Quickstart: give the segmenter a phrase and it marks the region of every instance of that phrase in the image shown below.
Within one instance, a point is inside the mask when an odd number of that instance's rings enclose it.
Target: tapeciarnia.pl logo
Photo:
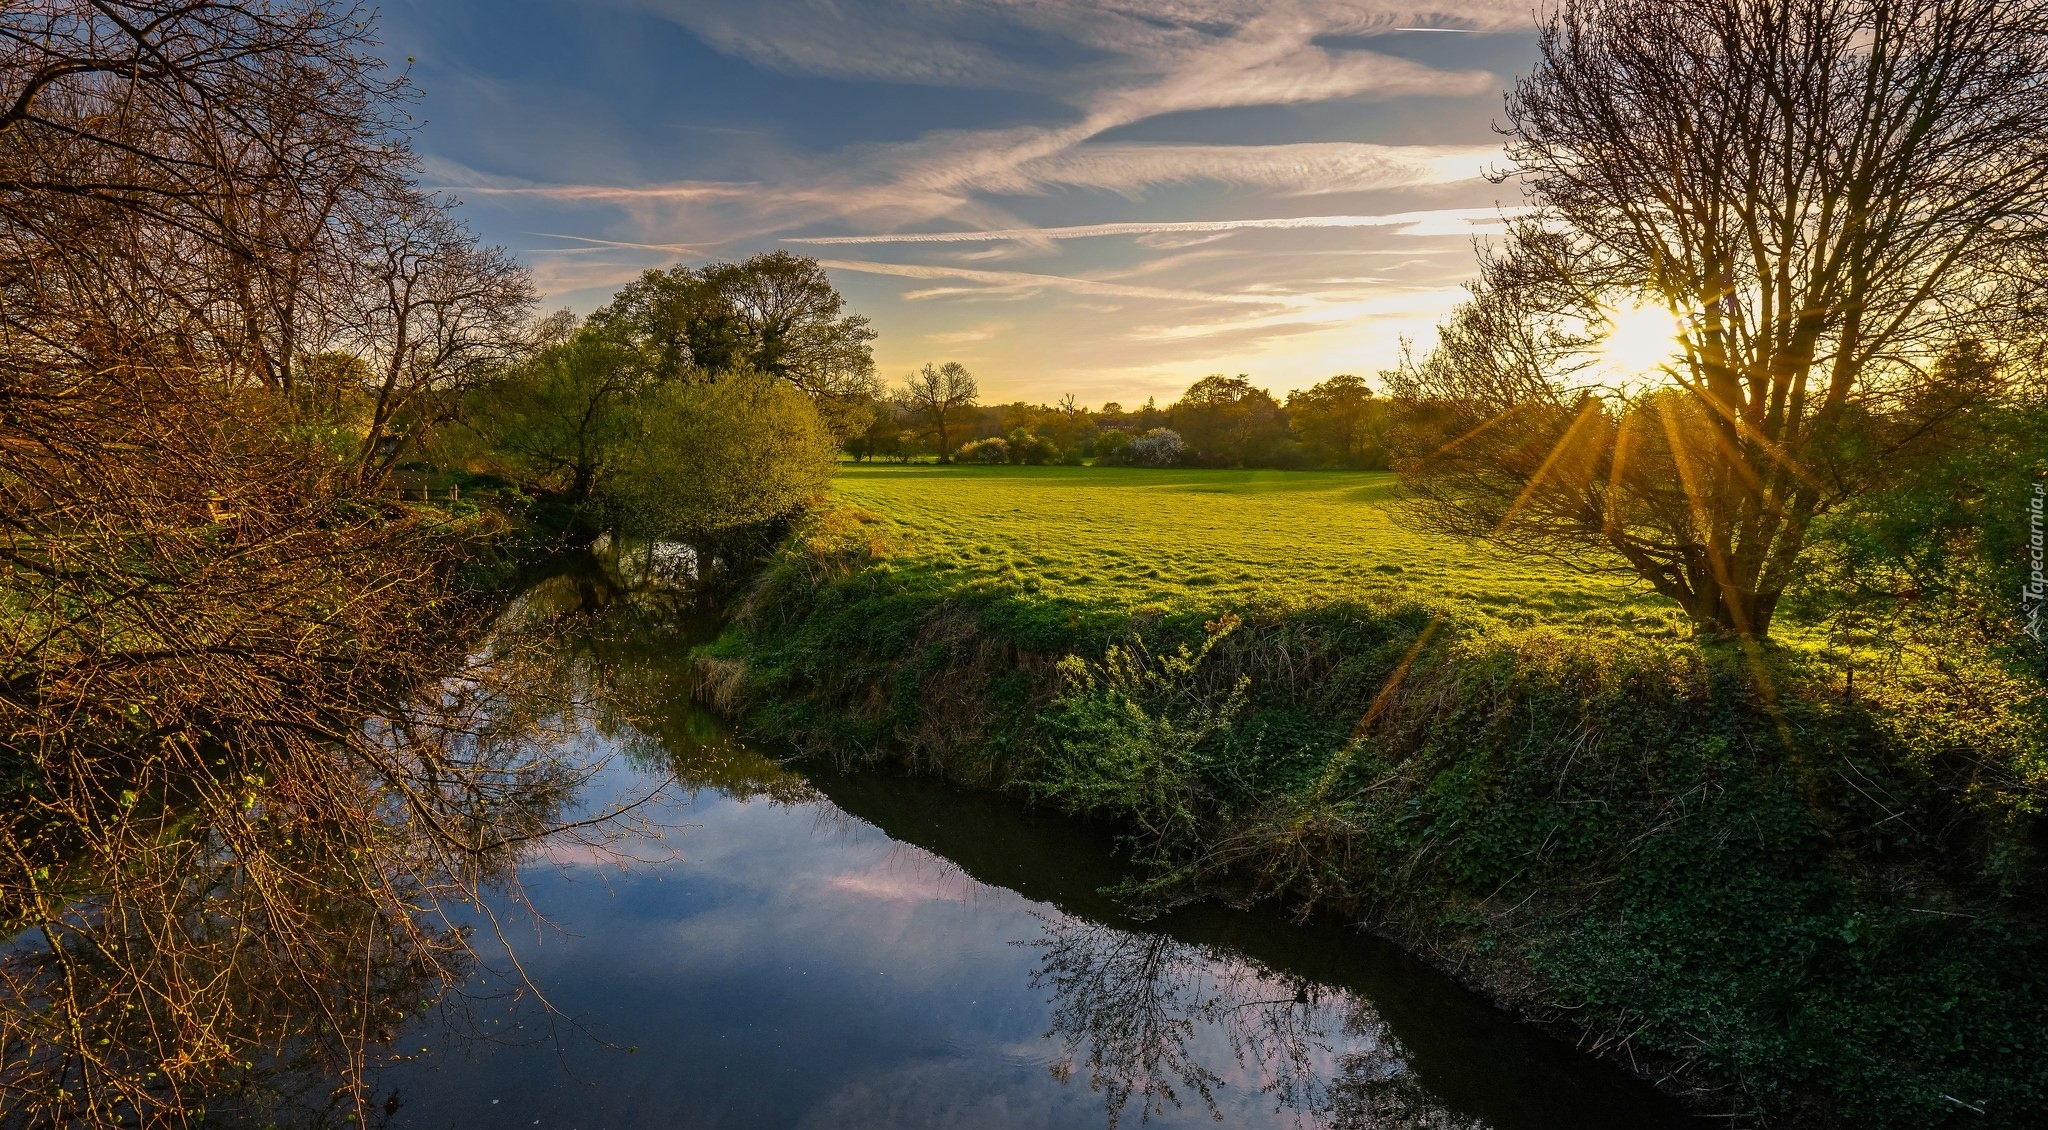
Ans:
[[[2048,516],[2048,483],[2036,482],[2029,500],[2029,536],[2030,572],[2028,581],[2022,591],[2022,609],[2026,618],[2026,632],[2037,642],[2043,639],[2043,606],[2048,603],[2048,541],[2044,541],[2044,519]]]

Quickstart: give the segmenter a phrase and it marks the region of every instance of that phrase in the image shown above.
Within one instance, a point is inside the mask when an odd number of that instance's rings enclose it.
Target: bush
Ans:
[[[1210,623],[1198,651],[1183,643],[1175,652],[1153,652],[1136,636],[1129,644],[1112,644],[1100,663],[1069,655],[1059,662],[1061,696],[1035,720],[1044,733],[1044,755],[1031,791],[1071,811],[1127,818],[1135,825],[1128,839],[1136,860],[1155,873],[1171,874],[1178,862],[1200,851],[1214,831],[1207,824],[1197,749],[1217,735],[1228,732],[1246,706],[1251,677],[1241,674],[1222,691],[1204,687],[1200,669],[1218,643],[1239,625],[1234,617]]]
[[[1007,442],[1010,462],[1022,465],[1042,465],[1059,463],[1061,454],[1060,449],[1049,439],[1029,432],[1020,427],[1011,432]]]
[[[966,463],[999,464],[1010,462],[1010,446],[1003,438],[990,438],[967,442],[956,453],[956,461]]]
[[[1186,458],[1186,446],[1178,433],[1166,428],[1155,428],[1125,445],[1117,461],[1131,466],[1146,467],[1170,467],[1180,465]]]
[[[604,508],[622,532],[654,538],[687,540],[788,517],[825,490],[836,467],[838,445],[809,398],[791,385],[763,375],[747,373],[728,376],[709,384],[667,386],[653,391],[633,410],[633,441],[621,445],[614,473],[602,486]]]

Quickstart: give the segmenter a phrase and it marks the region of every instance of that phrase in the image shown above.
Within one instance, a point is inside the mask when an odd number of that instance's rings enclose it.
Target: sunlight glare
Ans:
[[[1594,349],[1595,367],[1609,383],[1624,387],[1659,382],[1661,371],[1680,356],[1682,328],[1669,310],[1657,305],[1639,304],[1608,311],[1600,329],[1600,339]]]

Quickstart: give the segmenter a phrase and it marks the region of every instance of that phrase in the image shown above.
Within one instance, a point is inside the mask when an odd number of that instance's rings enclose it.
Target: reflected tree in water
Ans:
[[[1447,1109],[1417,1079],[1399,1042],[1365,999],[1272,970],[1226,950],[1182,942],[1166,934],[1135,931],[1059,916],[1045,916],[1043,935],[1030,943],[1040,954],[1031,984],[1050,991],[1052,1027],[1047,1036],[1060,1042],[1062,1054],[1052,1070],[1062,1081],[1085,1069],[1091,1088],[1103,1094],[1111,1130],[1135,1107],[1141,1123],[1197,1100],[1219,1121],[1225,1117],[1219,1094],[1232,1085],[1253,1087],[1302,1125],[1344,1130],[1482,1130],[1482,1121]]]
[[[679,625],[688,609],[653,587],[636,592],[612,571],[594,567],[546,580],[500,615],[480,648],[443,657],[456,674],[363,691],[406,706],[320,714],[294,714],[262,743],[190,737],[153,755],[56,762],[74,771],[57,780],[15,782],[0,827],[0,909],[11,941],[0,955],[0,1126],[180,1124],[200,1120],[363,1125],[386,1113],[366,1086],[376,1067],[406,1053],[399,1036],[428,1013],[474,1036],[464,984],[478,969],[473,930],[499,931],[496,907],[522,904],[517,871],[526,855],[570,843],[626,863],[628,844],[659,833],[635,817],[654,789],[594,811],[581,798],[613,748],[684,783],[795,801],[809,788],[774,762],[727,743],[692,710]],[[514,970],[485,978],[512,995],[537,995]]]
[[[603,740],[640,768],[668,775],[684,790],[716,789],[742,799],[761,797],[780,803],[806,803],[819,795],[803,776],[735,740],[714,714],[698,705],[700,680],[688,654],[693,644],[709,634],[715,614],[686,583],[692,558],[686,546],[627,542],[571,564],[530,588],[501,624],[500,634],[514,633],[551,656],[545,670],[553,681],[542,701],[565,704],[574,715],[553,720],[558,732]]]

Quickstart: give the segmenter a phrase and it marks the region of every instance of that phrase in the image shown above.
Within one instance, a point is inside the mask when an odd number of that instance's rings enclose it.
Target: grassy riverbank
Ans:
[[[1382,477],[1366,475],[916,468],[843,475],[838,506],[813,517],[742,600],[731,628],[701,659],[722,702],[765,733],[850,760],[889,759],[1112,819],[1129,832],[1134,898],[1168,900],[1207,890],[1323,906],[1366,921],[1536,1019],[1697,1094],[1705,1105],[1784,1122],[1843,1126],[2035,1125],[2048,1100],[2048,948],[2042,941],[2040,690],[1979,655],[1895,652],[1847,679],[1841,660],[1814,646],[1745,651],[1695,645],[1651,599],[1603,580],[1488,560],[1483,549],[1422,539],[1389,521]]]

